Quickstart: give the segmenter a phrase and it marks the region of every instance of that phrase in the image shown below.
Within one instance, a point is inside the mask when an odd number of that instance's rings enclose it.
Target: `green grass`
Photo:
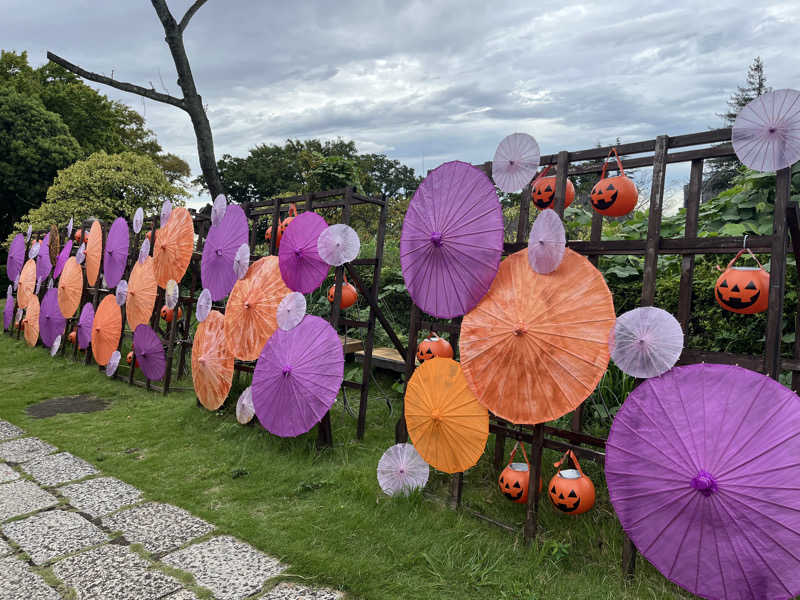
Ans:
[[[598,486],[598,503],[590,513],[573,518],[558,513],[545,501],[540,510],[540,538],[528,549],[517,536],[444,506],[449,477],[432,471],[428,489],[435,497],[420,494],[394,499],[382,495],[374,473],[382,452],[392,443],[399,398],[394,394],[395,415],[391,416],[382,400],[371,401],[366,439],[355,441],[355,421],[337,404],[332,412],[335,449],[318,452],[315,448],[315,432],[295,439],[279,439],[257,427],[237,425],[231,407],[214,413],[198,407],[192,393],[174,393],[164,397],[105,377],[96,367],[86,367],[3,335],[0,339],[0,416],[143,490],[148,498],[178,505],[289,564],[289,577],[304,584],[338,588],[354,596],[373,599],[454,598],[461,600],[490,598],[529,599],[556,598],[626,599],[686,597],[642,559],[634,579],[626,583],[620,571],[622,533],[608,501],[601,470],[594,464],[583,465]],[[477,467],[465,474],[464,505],[504,521],[521,526],[525,507],[508,502],[499,494],[488,450]],[[48,398],[87,393],[113,400],[109,410],[89,414],[63,415],[41,420],[28,417],[24,407]],[[545,455],[545,478],[551,477],[557,455]],[[389,392],[392,379],[381,379],[382,388]]]

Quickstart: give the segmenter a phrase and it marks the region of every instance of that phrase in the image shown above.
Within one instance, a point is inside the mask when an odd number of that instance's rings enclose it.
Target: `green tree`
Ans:
[[[46,110],[38,98],[26,96],[9,87],[0,87],[0,188],[0,239],[4,239],[12,229],[12,224],[32,208],[36,207],[44,200],[48,188],[59,169],[66,167],[81,156],[80,146],[59,116]]]
[[[170,183],[162,171],[150,157],[130,152],[109,155],[101,151],[60,171],[53,184],[47,191],[46,201],[26,214],[15,226],[15,231],[24,231],[30,223],[35,230],[48,228],[51,224],[64,225],[72,217],[77,224],[91,217],[106,220],[122,216],[130,217],[140,205],[148,215],[156,213],[165,199],[169,199],[174,204],[183,204],[186,192]]]

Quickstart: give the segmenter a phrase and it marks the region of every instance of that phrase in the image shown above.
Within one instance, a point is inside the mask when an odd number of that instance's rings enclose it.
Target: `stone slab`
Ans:
[[[56,497],[42,489],[32,482],[27,480],[21,480],[8,483],[0,484],[0,522],[29,513],[57,505],[59,501]]]
[[[24,435],[24,431],[16,426],[6,421],[0,420],[0,440],[6,440],[19,437]]]
[[[60,493],[64,496],[73,507],[95,518],[106,516],[126,506],[134,504],[141,499],[142,492],[132,486],[112,477],[99,477],[84,482],[67,485],[59,488]]]
[[[4,483],[16,480],[20,478],[20,474],[13,469],[8,465],[4,463],[0,463],[0,483]]]
[[[310,588],[288,582],[283,582],[272,589],[262,597],[262,600],[338,600],[344,597],[342,593],[328,589],[320,588]]]
[[[44,579],[30,570],[24,562],[14,557],[0,558],[0,600],[20,600],[24,599],[49,600],[61,600],[61,595],[45,583]]]
[[[193,592],[189,590],[184,589],[177,592],[166,597],[164,600],[198,600],[198,598]]]
[[[11,554],[14,552],[10,545],[6,542],[0,538],[0,558]]]
[[[52,453],[57,450],[54,446],[48,444],[37,438],[23,438],[6,442],[0,444],[0,459],[8,462],[21,463],[29,461]]]
[[[62,560],[53,565],[52,569],[56,577],[75,590],[78,600],[153,600],[162,598],[173,591],[181,588],[180,583],[172,577],[152,568],[150,563],[133,552],[127,547],[116,545],[104,545]]]
[[[2,529],[5,536],[16,544],[29,555],[35,565],[44,565],[54,559],[109,540],[109,536],[77,513],[63,510],[54,510],[37,514],[22,520],[6,524]]]
[[[141,544],[149,553],[160,554],[175,550],[193,539],[205,535],[213,530],[214,526],[194,516],[182,509],[167,504],[155,503],[148,503],[119,512],[102,520],[103,525],[113,531],[121,531],[129,542]]]
[[[66,452],[41,457],[22,464],[21,468],[39,483],[45,486],[54,486],[84,478],[99,473],[97,469],[87,462]]]
[[[281,573],[286,567],[277,560],[230,536],[219,536],[187,547],[164,557],[162,562],[178,569],[191,573],[198,585],[208,589],[220,600],[238,600],[243,599],[259,591],[267,580]]]

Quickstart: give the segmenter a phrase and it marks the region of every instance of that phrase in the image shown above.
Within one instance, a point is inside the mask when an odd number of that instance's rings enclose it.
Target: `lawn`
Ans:
[[[289,578],[313,586],[328,586],[346,591],[353,597],[381,599],[441,598],[578,599],[672,598],[688,597],[640,558],[635,579],[626,583],[620,571],[621,531],[610,504],[599,467],[583,465],[597,485],[598,503],[591,512],[574,518],[559,513],[546,502],[540,510],[540,537],[530,549],[524,546],[520,537],[444,506],[448,477],[432,471],[427,493],[392,499],[381,494],[374,471],[381,454],[391,444],[400,398],[390,390],[392,378],[379,376],[381,387],[392,395],[395,413],[392,417],[374,386],[365,440],[355,440],[355,421],[337,403],[332,412],[335,449],[317,452],[314,432],[291,440],[273,437],[257,426],[239,426],[233,415],[233,406],[214,413],[198,407],[192,392],[173,393],[166,397],[107,378],[96,369],[62,357],[52,358],[42,346],[33,349],[5,334],[0,337],[0,378],[4,387],[0,402],[0,417],[142,489],[150,499],[176,504],[291,565]],[[488,449],[478,466],[465,474],[465,504],[507,522],[522,524],[525,507],[508,502],[498,492]],[[34,419],[26,415],[25,407],[48,398],[89,393],[113,401],[107,411]],[[546,454],[545,478],[552,476],[555,454]]]

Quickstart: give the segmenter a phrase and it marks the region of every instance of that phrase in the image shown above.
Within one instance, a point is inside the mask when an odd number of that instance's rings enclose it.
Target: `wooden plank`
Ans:
[[[691,163],[690,177],[687,198],[684,234],[686,238],[696,238],[698,229],[698,218],[702,184],[703,160],[698,158]],[[688,335],[688,325],[691,312],[694,260],[694,255],[688,254],[683,256],[681,266],[681,276],[679,290],[678,320],[682,327],[684,335]]]
[[[399,373],[405,373],[406,369],[406,362],[395,348],[381,347],[377,347],[372,350],[371,361],[373,365],[379,368]],[[364,364],[365,354],[363,350],[355,351],[355,359],[357,363]]]
[[[782,319],[784,300],[787,244],[787,224],[786,213],[791,193],[791,168],[780,169],[776,174],[776,190],[773,220],[773,239],[770,264],[769,305],[768,304],[765,349],[765,362],[766,374],[777,380],[781,370],[781,355]]]
[[[666,155],[668,144],[668,136],[662,135],[656,139],[655,160],[653,168],[649,210],[641,302],[641,306],[651,306],[654,302],[658,261],[658,254],[660,238],[660,229],[662,214],[666,167]]]
[[[363,350],[363,344],[362,340],[348,336],[339,335],[340,342],[342,343],[343,349],[343,353],[346,355],[355,353]]]
[[[339,318],[339,325],[350,328],[361,328],[365,329],[368,328],[368,322],[366,321],[357,320],[346,318]]]
[[[422,320],[420,323],[420,330],[436,331],[438,333],[446,332],[452,335],[460,333],[460,323],[451,322]]]
[[[667,154],[666,162],[669,164],[688,162],[698,159],[718,158],[723,157],[736,156],[731,143],[727,143],[716,146],[681,152],[673,152]],[[569,169],[569,175],[578,175],[602,172],[603,162],[598,163],[577,165]],[[625,168],[632,169],[650,166],[654,164],[655,155],[626,159],[624,164]],[[616,171],[618,168],[615,162],[608,162],[607,171]],[[672,146],[672,138],[670,138],[670,146]]]

